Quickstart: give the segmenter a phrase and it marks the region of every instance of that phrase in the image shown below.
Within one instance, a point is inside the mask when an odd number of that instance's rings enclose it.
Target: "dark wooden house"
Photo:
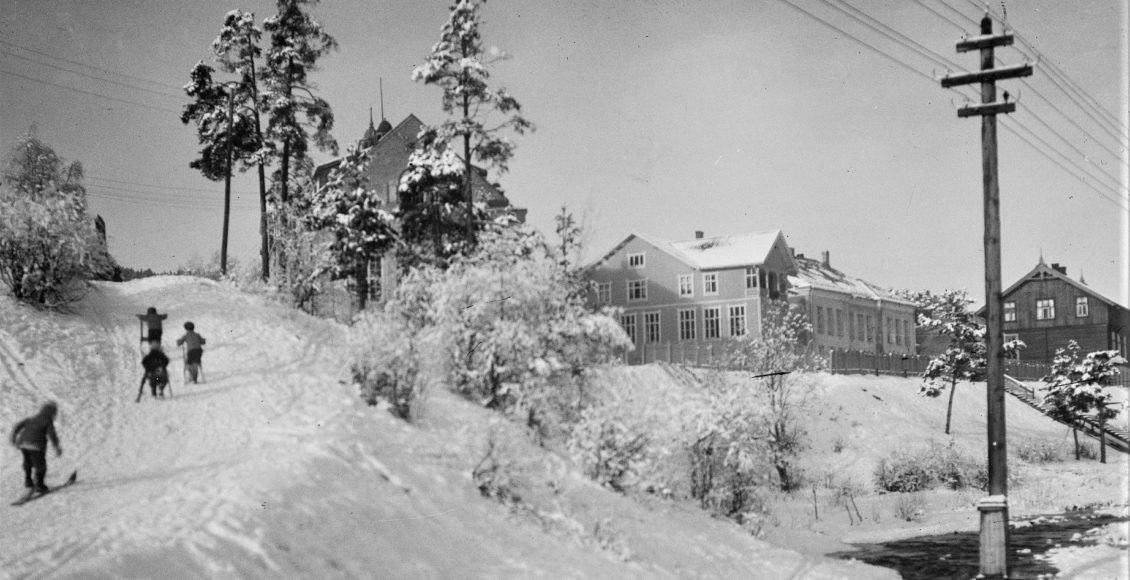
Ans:
[[[1020,360],[1051,363],[1057,349],[1065,347],[1070,340],[1076,340],[1083,353],[1099,350],[1119,350],[1123,356],[1127,356],[1127,336],[1130,331],[1130,313],[1126,308],[1103,296],[1079,280],[1074,280],[1067,275],[1066,268],[1056,263],[1048,265],[1041,258],[1036,267],[1002,293],[1002,307],[1003,329],[1006,341],[1017,337],[1028,345],[1019,355]],[[977,313],[985,317],[985,308]]]

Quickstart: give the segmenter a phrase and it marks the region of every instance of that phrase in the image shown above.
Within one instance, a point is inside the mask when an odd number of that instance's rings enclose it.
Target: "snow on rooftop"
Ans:
[[[789,277],[789,284],[795,288],[813,288],[834,291],[868,299],[877,299],[908,304],[912,303],[895,295],[891,290],[883,288],[856,277],[849,276],[838,270],[815,259],[798,256],[795,260],[797,268],[797,274]]]
[[[770,231],[746,233],[736,235],[694,239],[664,243],[699,269],[716,269],[763,264],[781,233],[779,229]]]

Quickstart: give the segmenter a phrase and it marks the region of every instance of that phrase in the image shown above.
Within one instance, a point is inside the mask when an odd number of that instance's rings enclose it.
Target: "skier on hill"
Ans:
[[[176,344],[179,346],[183,344],[186,348],[185,365],[189,373],[190,378],[193,383],[197,383],[198,374],[201,364],[201,359],[203,350],[202,346],[206,343],[205,339],[194,331],[195,326],[193,322],[189,321],[184,324],[186,332],[182,337],[177,339]]]
[[[145,370],[139,385],[138,401],[140,400],[146,380],[148,380],[153,397],[164,397],[164,390],[168,382],[168,376],[167,367],[169,363],[169,359],[162,350],[159,341],[153,340],[150,344],[150,352],[143,357],[142,364]]]
[[[47,469],[46,456],[48,441],[54,446],[57,456],[61,456],[62,452],[54,425],[54,419],[57,413],[56,402],[50,401],[43,404],[39,412],[35,415],[24,419],[16,423],[10,435],[11,444],[20,449],[23,455],[23,467],[25,478],[25,487],[44,494],[49,490],[44,482]]]
[[[144,315],[138,314],[139,321],[147,328],[147,335],[143,335],[142,342],[149,342],[156,341],[160,344],[163,332],[162,321],[167,318],[167,314],[158,314],[156,307],[149,307]]]

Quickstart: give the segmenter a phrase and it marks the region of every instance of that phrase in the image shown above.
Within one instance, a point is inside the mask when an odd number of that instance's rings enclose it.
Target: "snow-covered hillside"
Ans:
[[[359,401],[348,382],[346,329],[214,282],[192,278],[158,277],[121,284],[98,284],[73,314],[40,313],[0,296],[0,424],[6,428],[50,397],[60,403],[59,431],[65,455],[49,458],[51,484],[77,468],[80,484],[18,508],[0,504],[0,575],[7,577],[160,578],[421,577],[428,578],[635,577],[891,578],[889,571],[848,562],[822,560],[771,547],[698,511],[662,501],[647,507],[588,483],[561,460],[554,510],[529,516],[481,497],[468,476],[493,420],[491,413],[440,392],[433,395],[425,428],[408,425]],[[134,402],[141,371],[137,315],[151,305],[168,314],[164,342],[172,357],[173,398]],[[189,319],[208,340],[204,360],[207,383],[187,386],[181,383],[182,355],[171,345]],[[13,499],[22,494],[19,453],[7,447],[0,456],[0,496]]]

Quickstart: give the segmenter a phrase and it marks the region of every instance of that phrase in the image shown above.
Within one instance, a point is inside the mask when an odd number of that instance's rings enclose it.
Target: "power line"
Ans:
[[[914,0],[917,4],[934,14],[938,17],[954,26],[963,34],[967,32],[964,26],[931,7],[923,0]]]
[[[135,193],[145,195],[150,197],[140,199],[144,201],[152,201],[156,203],[169,202],[185,203],[201,201],[208,202],[214,199],[203,196],[181,196],[173,194],[163,194],[155,192],[96,184],[87,184],[88,187],[94,187],[116,193],[121,192]],[[211,192],[212,193],[221,193],[223,190]]]
[[[209,193],[213,193],[217,191],[216,189],[173,186],[145,183],[126,181],[90,175],[85,175],[86,179],[109,182],[118,184],[169,190],[174,191],[192,191]],[[257,195],[258,191],[244,190],[234,190],[233,188],[232,193],[237,193],[249,195]]]
[[[795,5],[789,0],[779,0],[783,3],[815,20],[824,26],[833,30],[843,35],[854,42],[887,59],[903,68],[932,82],[936,80],[929,75],[900,60],[884,51],[834,25],[799,6]]]
[[[95,80],[149,93],[167,98],[185,99],[183,95],[171,95],[167,93],[145,88],[135,85],[89,74],[80,71],[76,71],[16,54],[6,50],[0,50],[0,54],[17,58],[43,66],[69,73],[75,74]]]
[[[1004,124],[1003,127],[1046,158],[1074,177],[1084,185],[1091,189],[1123,211],[1129,209],[1122,205],[1120,200],[1097,188],[1093,183],[1088,181],[1077,172],[1065,166],[1059,161],[1049,156],[1046,152],[1019,133],[1008,124]],[[1010,120],[1009,123],[1013,124],[1029,132],[1029,134],[1050,150],[1074,165],[1065,155],[1022,124]],[[1096,182],[1094,182],[1105,187],[1109,190],[1109,186]]]
[[[847,11],[828,0],[819,0],[827,5],[902,45],[907,47],[930,60],[945,67],[960,71],[967,72],[965,68],[914,40],[850,4],[845,0],[838,0],[852,12]]]
[[[72,60],[67,59],[23,46],[1,39],[0,44],[6,45],[14,48],[43,56],[48,58],[114,75],[163,87],[179,91],[184,89],[178,86],[152,80],[142,77],[130,75]]]
[[[1021,108],[1030,113],[1033,118],[1062,141],[1070,148],[1083,158],[1089,160],[1094,166],[1094,162],[1090,160],[1090,156],[1078,148],[1073,143],[1052,127],[1038,115],[1028,107],[1022,103],[1017,103]],[[1101,175],[1113,182],[1118,183],[1117,178],[1106,173],[1104,168],[1097,168],[1102,172]]]
[[[0,73],[30,81],[40,83],[74,92],[79,93],[128,104],[179,115],[181,112],[161,107],[128,100],[101,94],[60,84],[31,77],[5,70],[0,69]]]
[[[110,189],[109,193],[100,191],[90,191],[88,187],[87,195],[94,198],[127,203],[149,207],[203,210],[222,210],[222,204],[219,199],[215,204],[208,204],[206,199],[200,201],[204,203],[193,203],[186,201],[160,201],[113,194],[114,190]],[[232,210],[245,210],[251,212],[258,210],[258,205],[231,203]],[[105,189],[101,186],[91,186],[98,189]]]

